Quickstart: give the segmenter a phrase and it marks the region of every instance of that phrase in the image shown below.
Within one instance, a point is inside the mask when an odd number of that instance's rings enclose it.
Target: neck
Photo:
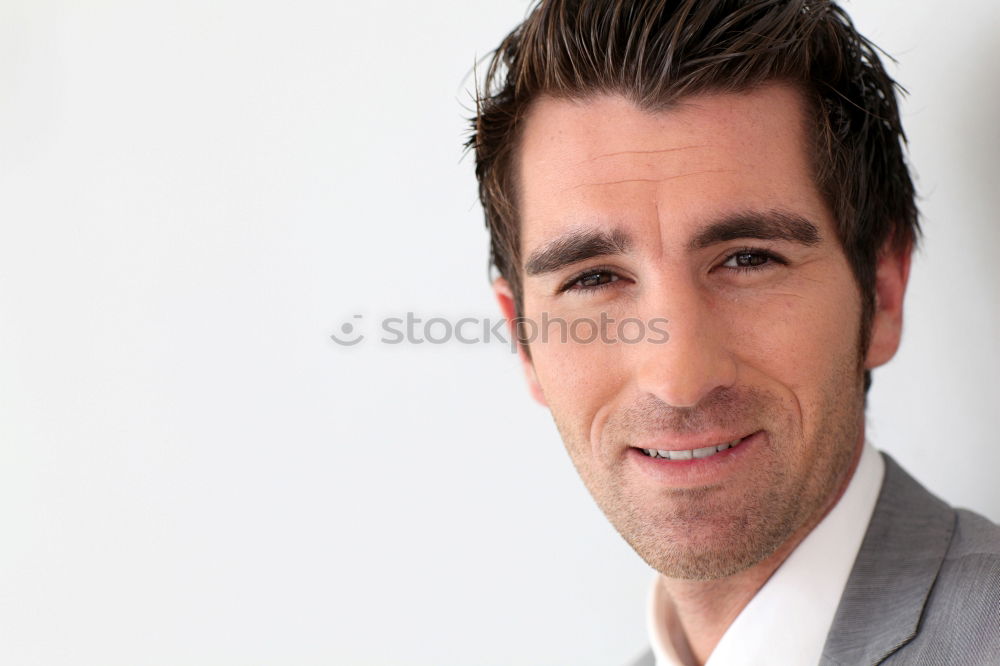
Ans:
[[[864,440],[862,435],[849,470],[837,490],[816,514],[798,529],[771,555],[754,566],[727,577],[713,580],[694,580],[660,577],[660,584],[666,592],[667,602],[671,607],[671,614],[676,617],[695,663],[700,665],[705,663],[731,624],[781,564],[839,501],[856,470]]]

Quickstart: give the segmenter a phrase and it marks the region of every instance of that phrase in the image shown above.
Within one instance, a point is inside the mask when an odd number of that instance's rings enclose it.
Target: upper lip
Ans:
[[[757,430],[749,430],[745,431],[721,433],[704,433],[692,436],[664,436],[649,440],[634,448],[676,451],[691,450],[731,443],[754,434]]]

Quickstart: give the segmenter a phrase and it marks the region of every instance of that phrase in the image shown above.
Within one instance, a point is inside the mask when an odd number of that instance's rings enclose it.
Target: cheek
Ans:
[[[590,341],[591,331],[581,326],[574,331],[550,331],[547,341],[537,340],[530,347],[536,376],[554,418],[562,430],[570,428],[574,439],[588,440],[595,421],[608,412],[628,379],[619,345],[603,343],[600,337]]]
[[[573,401],[582,402],[589,397],[599,397],[617,383],[622,374],[621,356],[613,345],[604,344],[600,341],[586,342],[551,340],[544,342],[537,342],[530,347],[538,379],[546,393],[572,396]]]
[[[621,355],[616,345],[605,342],[614,335],[613,325],[608,324],[610,315],[592,307],[569,308],[565,305],[555,308],[526,298],[525,309],[532,324],[530,349],[536,375],[547,395],[568,393],[579,398],[600,392],[621,370]]]
[[[843,390],[845,373],[854,373],[858,362],[858,346],[860,322],[860,300],[855,289],[825,286],[812,293],[773,293],[755,302],[752,307],[730,308],[725,317],[735,353],[746,373],[754,374],[758,379],[745,376],[742,381],[753,383],[760,380],[778,384],[792,394],[803,410],[810,412],[821,408],[830,390]]]

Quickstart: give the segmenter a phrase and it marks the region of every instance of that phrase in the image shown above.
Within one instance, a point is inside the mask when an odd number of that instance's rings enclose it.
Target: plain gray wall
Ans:
[[[248,664],[511,665],[620,663],[644,646],[644,600],[651,573],[614,533],[580,484],[546,412],[529,400],[515,358],[502,345],[335,346],[327,336],[360,313],[365,324],[388,314],[498,317],[486,280],[487,244],[469,159],[461,160],[471,67],[525,14],[525,1],[451,0],[382,3],[234,0],[172,2],[7,0],[0,7],[0,579],[0,662],[15,664]],[[870,437],[940,495],[1000,520],[998,383],[1000,152],[1000,6],[988,0],[947,3],[866,0],[847,5],[862,30],[900,60],[892,70],[911,93],[904,106],[927,238],[913,268],[904,345],[893,364],[876,372],[870,410]]]

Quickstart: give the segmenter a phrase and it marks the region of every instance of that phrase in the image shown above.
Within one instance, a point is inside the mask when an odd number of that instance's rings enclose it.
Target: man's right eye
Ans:
[[[570,279],[566,283],[559,291],[563,292],[576,290],[579,291],[593,291],[601,289],[621,279],[618,275],[606,269],[593,269],[577,275]]]

